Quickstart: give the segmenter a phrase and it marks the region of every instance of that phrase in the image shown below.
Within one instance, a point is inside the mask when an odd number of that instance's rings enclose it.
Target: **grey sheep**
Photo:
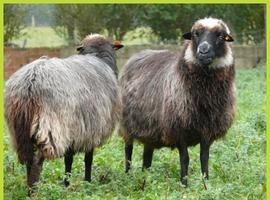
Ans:
[[[80,55],[76,55],[63,59],[42,57],[24,66],[12,75],[6,83],[5,90],[5,117],[14,148],[17,152],[20,163],[26,164],[27,170],[27,182],[30,194],[33,183],[38,182],[44,159],[52,159],[65,156],[65,174],[66,172],[65,184],[69,185],[68,176],[71,171],[73,156],[76,152],[85,152],[85,180],[91,181],[91,168],[94,148],[102,145],[111,134],[120,117],[121,103],[117,81],[117,67],[114,52],[123,46],[117,40],[114,44],[103,36],[98,34],[93,34],[88,36],[82,41],[82,45],[77,49]]]

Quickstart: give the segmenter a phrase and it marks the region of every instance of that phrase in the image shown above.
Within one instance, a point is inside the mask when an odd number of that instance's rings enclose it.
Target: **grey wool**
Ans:
[[[73,152],[88,152],[104,143],[112,134],[114,128],[120,117],[121,105],[121,101],[116,77],[117,71],[114,52],[114,47],[109,40],[102,36],[97,34],[88,35],[82,42],[82,46],[78,49],[81,55],[74,55],[65,59],[42,57],[24,66],[12,75],[6,83],[5,90],[5,117],[14,148],[16,150],[20,162],[30,166],[34,161],[37,156],[42,160],[45,158],[52,159],[64,156],[71,148]]]

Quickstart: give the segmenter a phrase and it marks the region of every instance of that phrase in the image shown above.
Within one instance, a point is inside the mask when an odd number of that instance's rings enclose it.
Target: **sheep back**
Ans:
[[[119,118],[120,106],[120,102],[116,77],[110,67],[99,59],[90,55],[76,55],[65,59],[51,58],[52,59],[41,58],[19,69],[6,83],[5,100],[5,116],[10,132],[13,141],[13,145],[19,156],[19,160],[23,161],[25,158],[20,159],[20,155],[26,155],[19,150],[25,151],[29,150],[30,140],[35,142],[38,146],[51,145],[51,151],[47,157],[52,158],[62,156],[70,146],[76,151],[88,151],[97,146],[101,145],[112,133],[115,123]]]

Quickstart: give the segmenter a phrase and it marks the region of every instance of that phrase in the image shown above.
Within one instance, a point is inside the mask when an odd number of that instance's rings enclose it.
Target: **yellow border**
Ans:
[[[216,1],[218,0],[201,0],[203,1],[197,0],[190,0],[186,1],[182,0],[80,0],[76,1],[72,0],[55,0],[57,1],[51,0],[23,0],[25,1],[19,0],[3,0],[3,3],[6,4],[10,3],[11,4],[17,4],[15,3],[22,4],[69,4],[67,3],[76,4],[83,3],[87,4],[91,3],[92,4],[125,4],[123,3],[130,4],[181,4],[265,4],[269,1],[267,0],[244,0],[246,1],[240,0],[242,1],[236,0],[226,0],[218,2]]]
[[[1,30],[0,38],[0,42],[1,46],[0,55],[1,68],[0,73],[0,199],[3,199],[3,158],[4,157],[3,152],[3,141],[4,125],[3,106],[3,93],[4,75],[4,64],[3,45],[4,41],[3,36],[4,35],[3,32],[4,27],[3,24],[3,5],[1,1],[0,8],[1,17],[0,22],[0,32]]]
[[[266,37],[267,43],[267,60],[266,64],[267,74],[267,103],[266,107],[267,119],[270,119],[270,104],[269,99],[270,91],[269,87],[270,83],[270,60],[269,62],[270,54],[270,47],[269,43],[270,39],[270,30],[269,26],[270,20],[270,5],[269,0],[256,0],[258,1],[250,0],[241,1],[229,0],[225,0],[221,2],[217,2],[216,0],[203,0],[205,1],[195,0],[182,1],[176,0],[148,0],[144,1],[134,0],[88,0],[79,0],[75,2],[72,0],[56,0],[58,1],[50,0],[26,0],[22,1],[18,0],[1,0],[0,9],[1,16],[0,23],[0,28],[1,32],[0,41],[1,46],[0,55],[1,68],[0,73],[0,199],[3,199],[3,139],[4,127],[3,104],[4,75],[4,71],[3,38],[3,4],[16,4],[14,3],[23,4],[55,4],[59,3],[63,4],[74,3],[111,4],[115,3],[120,4],[126,3],[127,4],[145,4],[149,3],[154,4],[175,4],[179,3],[184,4],[266,4],[266,23],[266,29],[267,33]],[[270,120],[267,120],[267,130],[266,137],[267,141],[266,160],[267,167],[266,168],[266,184],[267,182],[266,191],[266,199],[270,199],[270,138],[269,134],[270,130]]]
[[[270,116],[270,102],[269,100],[270,96],[270,91],[269,87],[270,83],[270,60],[269,61],[270,55],[270,47],[269,43],[270,39],[270,29],[269,25],[270,21],[270,3],[267,3],[266,12],[267,13],[266,16],[267,20],[266,21],[266,39],[267,43],[266,56],[267,56],[266,61],[267,82],[267,103],[266,108],[267,122],[266,141],[267,139],[266,150],[266,199],[270,199],[270,156],[270,135],[269,137],[270,129],[270,120],[269,122]]]

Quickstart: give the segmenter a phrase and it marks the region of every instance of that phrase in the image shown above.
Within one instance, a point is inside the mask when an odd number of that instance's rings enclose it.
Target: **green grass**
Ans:
[[[27,27],[23,30],[22,31],[22,35],[12,41],[12,43],[16,44],[20,47],[23,47],[24,42],[26,39],[26,43],[25,48],[32,48],[45,47],[52,48],[64,46],[68,46],[68,42],[62,37],[57,34],[52,27]],[[141,27],[131,31],[127,32],[127,33],[123,39],[122,43],[126,45],[131,45],[150,44],[157,43],[158,39],[152,32],[150,28]]]
[[[50,47],[50,48],[54,47],[58,47],[67,45],[67,42],[62,38],[58,35],[56,33],[53,28],[49,27],[27,27],[23,30],[22,31],[23,35],[18,38],[13,40],[12,42],[18,45],[21,47],[23,46],[25,39],[26,41],[26,43],[25,48],[29,48],[46,47]]]
[[[266,93],[265,79],[266,75],[264,66],[259,68],[246,70],[239,69],[236,74],[238,107],[237,116],[235,122],[225,138],[214,143],[210,150],[210,160],[209,165],[210,179],[206,182],[207,190],[205,190],[203,184],[200,173],[199,150],[199,146],[194,147],[189,149],[190,157],[189,175],[188,178],[189,187],[186,189],[180,186],[179,181],[179,159],[177,150],[173,150],[166,148],[154,151],[153,163],[150,171],[142,172],[141,167],[142,145],[138,144],[134,144],[133,163],[133,167],[129,174],[124,174],[124,160],[123,141],[115,134],[103,147],[96,149],[94,157],[92,175],[92,183],[83,182],[84,170],[83,154],[75,156],[70,187],[65,188],[62,183],[64,168],[63,159],[59,159],[45,162],[40,182],[37,186],[37,191],[33,199],[43,200],[64,199],[143,199],[147,200],[158,199],[217,200],[250,200],[265,199],[265,147],[266,139],[265,135],[266,123],[265,113]],[[4,143],[4,193],[5,199],[26,199],[26,178],[25,167],[19,164],[14,153],[11,149],[8,134],[5,132]]]

